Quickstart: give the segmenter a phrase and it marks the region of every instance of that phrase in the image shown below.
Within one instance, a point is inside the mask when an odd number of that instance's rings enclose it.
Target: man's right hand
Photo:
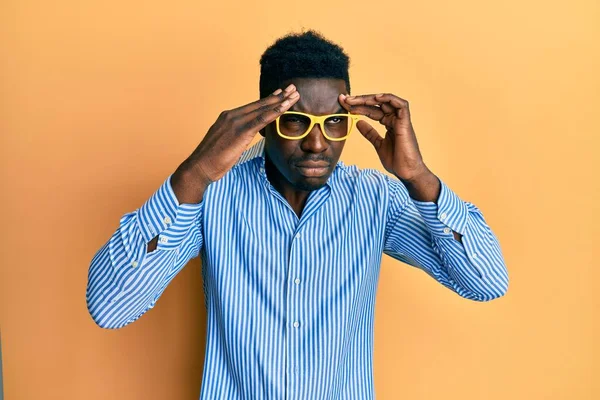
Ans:
[[[193,153],[180,165],[171,177],[171,185],[180,204],[197,204],[202,200],[204,192],[209,185],[223,177],[235,164],[239,159],[257,133],[264,128],[299,100],[300,96],[294,85],[290,85],[284,90],[279,89],[269,96],[260,100],[232,110],[222,112]],[[147,244],[147,252],[151,252],[156,249],[158,241],[158,235]]]
[[[204,191],[208,185],[220,179],[234,166],[253,139],[257,133],[297,102],[300,96],[294,85],[290,85],[284,90],[279,89],[269,96],[254,102],[232,110],[222,112],[193,153],[181,164],[171,178],[171,184],[180,203],[199,203],[202,199]]]

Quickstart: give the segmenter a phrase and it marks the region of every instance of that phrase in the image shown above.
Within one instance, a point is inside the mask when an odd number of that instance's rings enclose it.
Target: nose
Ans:
[[[304,152],[317,153],[323,152],[328,149],[329,144],[323,133],[319,124],[315,124],[309,133],[306,137],[302,139],[301,147]]]

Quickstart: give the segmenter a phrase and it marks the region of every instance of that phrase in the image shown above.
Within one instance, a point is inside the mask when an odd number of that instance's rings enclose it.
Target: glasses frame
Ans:
[[[280,137],[290,140],[298,140],[302,139],[308,135],[317,123],[321,129],[321,133],[330,141],[339,141],[346,140],[350,135],[360,116],[346,113],[339,113],[319,116],[295,111],[286,111],[276,118],[276,130]],[[280,118],[284,115],[298,115],[306,117],[310,119],[310,124],[305,133],[299,136],[287,136],[280,131]],[[350,125],[348,129],[348,134],[341,138],[330,137],[326,132],[324,123],[326,119],[337,116],[349,118]]]

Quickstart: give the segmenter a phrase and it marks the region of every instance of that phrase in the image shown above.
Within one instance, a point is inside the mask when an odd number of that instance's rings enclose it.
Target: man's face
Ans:
[[[297,190],[308,191],[317,189],[323,186],[332,173],[344,147],[345,141],[329,141],[323,134],[319,125],[315,125],[306,137],[298,140],[290,140],[280,137],[276,130],[276,123],[271,123],[264,130],[267,164],[270,179],[275,179],[280,186],[291,186]],[[281,87],[285,87],[291,83],[295,85],[300,95],[299,101],[292,106],[289,111],[296,111],[316,115],[323,115],[339,113],[346,113],[339,103],[339,94],[347,92],[345,81],[340,79],[316,78],[303,78],[283,82]]]

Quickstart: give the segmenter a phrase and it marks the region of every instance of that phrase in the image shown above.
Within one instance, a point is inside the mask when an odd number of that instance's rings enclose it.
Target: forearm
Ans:
[[[431,246],[439,258],[442,264],[439,269],[440,273],[445,274],[451,285],[456,289],[460,288],[474,294],[476,299],[485,300],[498,297],[505,292],[508,284],[508,277],[503,257],[498,242],[479,209],[471,203],[462,201],[453,191],[438,180],[440,184],[439,194],[435,202],[414,200],[412,201],[423,219],[430,234]]]
[[[107,243],[101,248],[92,261],[89,270],[87,293],[88,309],[93,318],[99,326],[107,328],[118,328],[132,322],[153,306],[170,280],[185,264],[191,258],[197,255],[204,241],[201,232],[202,204],[179,204],[172,189],[169,177],[158,190],[137,210],[122,217],[118,228]],[[147,247],[152,238],[156,238],[156,247],[151,253],[147,253]]]
[[[412,198],[407,190],[402,190],[406,185],[399,186],[398,182],[390,178],[389,182],[394,204],[390,209],[391,218],[388,223],[385,248],[386,253],[398,259],[425,270],[438,281],[464,297],[481,301],[490,300],[501,296],[506,292],[508,284],[508,275],[498,241],[475,205],[463,201],[439,179],[440,188],[435,200],[431,197],[420,197],[430,201],[422,201]],[[460,235],[462,240],[457,240],[456,235]]]
[[[437,203],[441,189],[441,184],[439,178],[429,170],[427,169],[423,174],[412,180],[405,180],[401,179],[408,192],[411,199],[423,202],[430,202]],[[462,243],[462,235],[456,231],[452,231],[454,239]]]
[[[415,200],[425,202],[432,202],[436,203],[439,197],[441,186],[439,178],[428,169],[425,169],[423,173],[410,180],[400,179],[408,191],[410,197]]]
[[[124,246],[119,241],[120,232],[118,230],[109,241],[96,255],[90,265],[86,295],[88,309],[90,314],[98,326],[109,329],[120,328],[136,320],[152,307],[162,292],[161,288],[165,283],[169,271],[173,268],[175,260],[174,253],[158,251],[146,256],[140,261],[131,261]],[[140,237],[138,246],[144,246],[144,241]]]
[[[199,161],[192,156],[182,163],[172,175],[170,179],[171,188],[179,204],[189,204],[196,205],[201,203],[205,191],[211,183],[205,176]],[[151,253],[157,248],[159,237],[157,235],[148,242],[146,253]]]
[[[508,275],[504,259],[497,239],[479,212],[469,206],[469,215],[463,236],[460,242],[451,237],[432,236],[432,246],[440,261],[431,267],[438,275],[440,281],[465,297],[481,301],[491,300],[505,294],[508,286]]]

